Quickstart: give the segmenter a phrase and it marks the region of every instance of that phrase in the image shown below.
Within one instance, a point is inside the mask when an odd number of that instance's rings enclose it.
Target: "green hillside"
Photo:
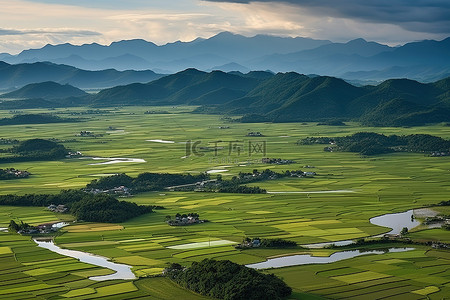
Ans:
[[[80,97],[85,96],[88,94],[82,90],[68,84],[63,85],[52,81],[48,81],[46,82],[29,84],[15,91],[2,95],[1,98],[18,99],[38,98],[49,99],[59,99],[73,97]]]

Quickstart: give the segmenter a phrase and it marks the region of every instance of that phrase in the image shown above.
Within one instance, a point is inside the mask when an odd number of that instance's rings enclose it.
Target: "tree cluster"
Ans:
[[[20,196],[18,195],[0,195],[0,205],[17,206],[31,206],[46,207],[52,204],[57,205],[64,205],[68,207],[70,213],[74,215],[77,219],[85,221],[113,223],[118,222],[122,222],[140,215],[152,212],[152,206],[145,206],[125,201],[120,201],[110,195],[102,194],[92,194],[77,190],[66,190],[54,195],[52,194],[28,194]]]
[[[232,183],[227,183],[229,184],[225,184],[218,188],[217,192],[224,193],[231,193],[252,194],[264,194],[268,192],[266,190],[256,186],[255,187],[251,187],[243,185],[240,185]]]
[[[77,119],[73,119],[63,118],[56,116],[48,114],[20,114],[14,116],[10,118],[4,118],[0,119],[0,126],[7,125],[33,124],[43,124],[52,123],[71,122],[78,121]]]
[[[290,295],[293,290],[279,278],[272,274],[264,274],[260,272],[227,260],[217,261],[210,259],[205,259],[200,262],[194,262],[191,267],[183,269],[178,266],[172,268],[168,268],[166,273],[169,277],[180,285],[193,291],[200,294],[215,298],[229,300],[239,300],[243,299],[252,300],[273,300],[282,299]]]
[[[151,213],[153,209],[149,206],[138,205],[135,203],[124,201],[119,201],[115,198],[111,196],[103,194],[98,195],[93,195],[90,197],[85,197],[80,201],[73,203],[71,207],[70,212],[79,220],[96,222],[119,223],[143,214]]]
[[[259,187],[250,187],[243,184],[292,176],[302,177],[304,174],[301,170],[293,171],[286,171],[281,173],[277,173],[269,169],[260,172],[256,169],[251,173],[245,173],[241,172],[238,176],[233,176],[231,180],[224,180],[219,176],[216,181],[212,180],[206,183],[210,178],[209,174],[204,173],[197,175],[186,174],[146,173],[139,174],[136,178],[123,174],[119,174],[94,180],[86,186],[86,191],[96,192],[101,191],[107,191],[122,186],[129,188],[134,193],[158,190],[169,187],[173,187],[187,185],[191,185],[183,188],[183,190],[190,190],[214,192],[229,193],[257,194],[266,193],[266,190]]]
[[[439,137],[426,134],[416,134],[399,136],[395,135],[386,136],[386,135],[370,132],[360,132],[349,136],[341,137],[308,137],[298,141],[298,144],[304,145],[319,144],[331,144],[323,150],[330,151],[335,151],[356,152],[365,155],[371,155],[394,152],[416,152],[421,153],[430,152],[450,152],[450,141]]]
[[[53,141],[42,139],[32,139],[23,141],[9,149],[6,151],[15,155],[11,157],[4,157],[0,158],[0,162],[18,162],[25,161],[48,160],[52,160],[64,158],[69,152],[64,146]]]
[[[14,221],[15,220],[10,220],[10,225],[9,223],[8,229],[13,232],[17,232],[21,230],[25,230],[31,227],[29,224],[25,223],[22,220],[19,224]]]
[[[209,179],[209,175],[203,173],[198,175],[184,174],[151,173],[141,173],[135,178],[132,177],[125,174],[119,174],[94,180],[86,186],[86,190],[108,190],[120,186],[125,186],[129,188],[135,193],[158,190],[162,189],[166,187],[195,183]]]

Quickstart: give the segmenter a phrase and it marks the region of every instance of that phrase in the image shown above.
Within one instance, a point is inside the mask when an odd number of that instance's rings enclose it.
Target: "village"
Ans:
[[[29,177],[31,174],[31,173],[27,171],[19,170],[12,168],[7,168],[5,169],[0,169],[0,180],[14,179],[25,178]]]
[[[186,226],[208,222],[207,220],[200,220],[199,218],[199,214],[195,213],[184,214],[176,213],[174,220],[170,215],[166,216],[166,223],[171,226]]]
[[[68,223],[60,222],[58,222],[46,223],[35,226],[30,225],[21,221],[20,223],[17,223],[13,220],[11,220],[9,225],[8,228],[10,231],[17,232],[18,234],[25,235],[43,235],[52,234],[56,233],[59,229],[69,224]]]

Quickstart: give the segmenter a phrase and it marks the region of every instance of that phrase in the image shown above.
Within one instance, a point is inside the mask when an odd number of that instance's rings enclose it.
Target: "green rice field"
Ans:
[[[220,116],[191,114],[192,107],[164,107],[170,114],[144,114],[150,107],[105,108],[101,114],[75,116],[85,119],[81,122],[52,124],[0,126],[0,138],[24,140],[31,138],[55,138],[72,150],[82,152],[85,157],[59,160],[0,164],[0,168],[12,167],[33,173],[29,178],[0,182],[0,194],[56,193],[61,190],[82,188],[93,179],[112,174],[123,173],[133,176],[143,172],[196,173],[211,171],[212,179],[219,173],[224,179],[256,169],[316,171],[314,178],[287,178],[249,184],[276,193],[260,194],[238,194],[160,191],[144,193],[123,199],[141,204],[160,205],[166,208],[119,224],[75,223],[62,229],[54,241],[60,247],[106,256],[116,263],[128,264],[139,279],[131,280],[92,281],[88,277],[112,274],[110,270],[88,264],[38,247],[29,237],[0,231],[0,299],[209,299],[190,292],[159,276],[167,263],[174,262],[187,265],[205,258],[227,259],[244,265],[264,261],[269,257],[307,253],[319,256],[329,256],[338,249],[260,249],[238,250],[233,247],[245,237],[280,238],[296,241],[299,245],[354,239],[385,233],[391,229],[372,225],[368,219],[387,213],[401,212],[450,200],[450,157],[431,157],[416,153],[398,153],[365,157],[353,153],[323,152],[323,145],[297,145],[295,141],[308,136],[343,136],[362,131],[371,131],[386,134],[428,133],[450,139],[450,127],[442,125],[407,128],[363,128],[352,122],[347,126],[318,126],[314,123],[257,124],[225,123]],[[290,299],[447,299],[450,294],[450,252],[414,244],[415,251],[363,256],[324,265],[309,265],[266,270],[283,278],[294,291]],[[56,221],[73,221],[70,215],[52,213],[44,208],[0,206],[0,228],[7,227],[11,219],[36,225]],[[210,222],[189,226],[171,227],[164,222],[165,216],[194,212]],[[442,229],[411,230],[410,237],[419,240],[450,241],[449,232]],[[289,159],[297,163],[287,165],[261,164],[262,157]],[[70,113],[84,111],[88,108],[69,108],[50,111],[60,116],[69,117]],[[103,136],[94,138],[75,136],[84,129]],[[217,151],[190,147],[195,143],[203,147],[218,147]],[[246,137],[251,131],[260,131],[264,137]],[[12,116],[8,111],[0,111],[0,117]],[[435,209],[444,215],[449,211],[441,207]],[[26,110],[26,112],[50,112],[43,110]],[[0,150],[10,147],[0,144]],[[138,160],[124,162],[123,158]],[[87,157],[104,158],[95,160]]]

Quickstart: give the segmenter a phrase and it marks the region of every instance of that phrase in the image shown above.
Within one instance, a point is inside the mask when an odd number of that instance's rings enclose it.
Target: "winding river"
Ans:
[[[312,264],[324,264],[331,263],[364,255],[373,254],[381,254],[397,252],[404,252],[414,250],[414,248],[391,248],[384,251],[377,250],[365,251],[360,250],[344,251],[334,253],[328,257],[316,257],[309,254],[299,255],[294,255],[281,257],[270,259],[264,262],[246,265],[248,267],[255,269],[282,268],[283,267],[294,266]]]
[[[365,251],[359,250],[345,251],[337,252],[327,257],[315,257],[308,254],[300,255],[292,255],[270,259],[264,262],[246,265],[248,267],[258,269],[276,268],[309,264],[323,264],[330,263],[363,255],[374,254],[382,254],[394,252],[402,252],[414,250],[414,248],[391,248],[384,251],[378,250]],[[127,280],[136,278],[130,269],[133,267],[123,264],[119,264],[111,262],[107,258],[75,250],[63,249],[55,245],[53,241],[42,241],[34,239],[38,246],[63,255],[79,259],[82,262],[110,269],[117,272],[109,275],[89,277],[90,280],[99,281],[119,279]],[[393,229],[387,234],[399,234],[403,227],[411,229],[421,224],[413,218],[413,209],[406,212],[381,215],[370,219],[370,223],[380,226],[387,227]],[[307,248],[321,248],[331,245],[342,246],[354,243],[353,239],[337,242],[302,245]],[[374,237],[384,236],[382,234]],[[63,226],[67,224],[60,223]]]
[[[99,281],[111,280],[120,279],[124,280],[137,279],[131,270],[132,267],[124,264],[120,264],[114,263],[110,261],[105,257],[99,256],[84,252],[66,249],[63,249],[55,245],[53,241],[42,241],[34,239],[32,240],[38,244],[38,246],[59,254],[75,258],[82,262],[106,268],[107,268],[117,272],[109,275],[89,277],[90,280]]]
[[[391,228],[391,231],[378,235],[371,237],[381,237],[387,234],[400,234],[401,230],[406,226],[409,230],[421,224],[420,222],[413,218],[414,210],[409,210],[409,211],[398,213],[385,214],[380,216],[374,217],[369,220],[371,224]],[[312,249],[321,248],[333,245],[336,246],[344,246],[349,245],[354,243],[354,240],[343,240],[345,241],[330,242],[311,244],[302,245],[303,247]]]

